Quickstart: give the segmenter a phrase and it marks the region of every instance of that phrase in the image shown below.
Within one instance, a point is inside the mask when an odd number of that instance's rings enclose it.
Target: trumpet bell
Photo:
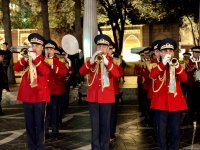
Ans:
[[[22,48],[20,52],[20,55],[25,56],[27,56],[29,51],[28,48]]]
[[[178,59],[176,58],[172,58],[171,62],[170,63],[171,66],[175,66],[178,65]]]
[[[99,54],[95,56],[95,62],[98,63],[102,62],[103,58],[104,57],[100,54]]]

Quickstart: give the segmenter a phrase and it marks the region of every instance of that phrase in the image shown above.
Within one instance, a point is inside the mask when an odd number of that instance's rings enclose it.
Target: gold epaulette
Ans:
[[[44,61],[48,64],[51,65],[53,64],[53,59],[52,58],[48,58],[46,57]]]
[[[150,63],[148,68],[149,70],[150,71],[157,66],[157,63]]]
[[[139,67],[144,67],[145,66],[145,62],[140,61],[140,62],[137,63]]]
[[[183,69],[187,68],[186,67],[186,63],[184,61],[180,61],[182,62],[179,62]]]
[[[65,63],[65,59],[63,58],[59,58],[59,61]]]
[[[90,61],[90,57],[87,57],[86,59],[86,63],[89,59]]]
[[[113,58],[113,63],[117,65],[118,66],[120,66],[121,62],[121,59],[119,58]]]

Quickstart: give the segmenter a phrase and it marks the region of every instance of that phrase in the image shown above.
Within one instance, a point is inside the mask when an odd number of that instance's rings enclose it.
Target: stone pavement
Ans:
[[[132,81],[136,78],[125,78],[126,82],[122,85],[122,89],[124,93],[124,103],[120,105],[118,109],[119,113],[118,117],[117,136],[116,140],[115,145],[112,145],[111,150],[159,150],[154,139],[154,130],[145,122],[144,118],[140,117],[140,113],[138,111],[137,100],[134,98],[137,98],[137,91],[135,87],[135,82]],[[87,104],[85,101],[79,106],[76,100],[72,103],[71,103],[65,114],[59,137],[56,139],[50,138],[45,140],[45,150],[90,150],[90,131],[89,114]],[[26,136],[24,124],[23,112],[21,104],[13,104],[9,103],[4,105],[5,116],[0,116],[0,150],[23,150],[27,149],[26,140]],[[198,121],[196,131],[197,132],[193,133],[193,125],[189,123],[188,119],[187,112],[183,112],[182,117],[181,125],[181,129],[180,150],[200,150],[199,141],[200,143],[200,130],[199,123]],[[6,93],[4,91],[4,96]]]

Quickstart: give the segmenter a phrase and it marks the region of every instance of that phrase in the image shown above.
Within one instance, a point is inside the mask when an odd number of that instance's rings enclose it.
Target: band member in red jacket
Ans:
[[[64,77],[68,75],[68,71],[64,63],[60,61],[58,57],[55,54],[57,50],[58,52],[58,47],[56,43],[52,40],[47,40],[45,43],[45,54],[46,56],[45,61],[49,64],[50,72],[49,76],[49,80],[48,85],[49,83],[50,97],[50,103],[47,108],[48,108],[48,116],[49,122],[52,128],[52,133],[53,137],[56,137],[59,133],[59,117],[60,107],[62,107],[58,104],[61,104],[62,98],[64,91],[64,83],[62,79]]]
[[[198,118],[199,120],[200,113],[199,109],[200,105],[199,99],[195,97],[197,97],[199,96],[200,86],[200,46],[196,46],[191,48],[192,51],[192,55],[187,64],[185,67],[185,70],[188,75],[188,79],[186,83],[187,85],[187,99],[189,110],[189,120],[192,124],[194,122],[192,121],[197,121]],[[197,112],[197,116],[196,114]]]
[[[68,71],[68,75],[62,78],[62,80],[64,84],[64,91],[62,100],[60,104],[59,121],[61,126],[62,122],[62,121],[64,114],[64,113],[67,109],[69,105],[70,93],[70,88],[71,82],[70,84],[71,78],[72,75],[73,77],[74,73],[74,66],[73,68],[71,60],[68,57],[68,55],[61,47],[60,50],[60,56],[59,60],[65,64],[65,68],[66,67]]]
[[[153,80],[153,85],[154,91],[151,103],[151,109],[154,109],[155,120],[157,135],[157,139],[160,149],[165,150],[169,149],[178,150],[179,148],[179,140],[180,132],[179,134],[180,126],[180,117],[181,111],[187,109],[187,105],[183,94],[181,90],[180,82],[185,82],[187,79],[187,74],[174,56],[174,50],[176,50],[177,45],[175,40],[171,39],[165,39],[161,41],[160,48],[160,53],[162,60],[155,68],[150,71],[150,76]],[[170,135],[167,134],[170,133]]]
[[[117,66],[113,63],[113,58],[108,55],[109,47],[112,41],[111,41],[110,37],[104,34],[100,34],[102,35],[97,35],[94,40],[97,45],[97,50],[93,55],[80,69],[80,74],[83,75],[89,74],[88,90],[87,95],[87,99],[89,106],[90,115],[92,132],[92,140],[91,145],[93,150],[97,149],[100,150],[108,150],[109,148],[110,130],[110,121],[111,107],[112,103],[115,103],[115,99],[114,82],[113,84],[114,78],[119,78],[120,76]]]
[[[146,99],[145,94],[146,96],[145,92],[143,84],[144,84],[144,76],[145,64],[145,60],[144,56],[145,58],[144,50],[141,50],[139,53],[141,60],[137,63],[135,64],[134,71],[134,75],[137,76],[138,93],[138,98],[139,110],[141,113],[141,117],[144,117],[145,115],[145,110],[144,105],[145,107],[144,103]]]
[[[121,98],[119,83],[120,82],[120,78],[114,78],[114,83],[113,81],[114,85],[115,95],[115,103],[112,104],[111,110],[111,114],[110,129],[110,143],[113,144],[114,144],[116,137],[115,135],[117,123],[117,116],[118,112],[117,110],[120,98]],[[113,52],[113,50],[115,45],[112,41],[112,43],[110,47],[109,54],[108,52],[109,56],[113,57],[113,62],[118,68],[119,74],[120,72],[120,77],[124,75],[124,73],[122,65],[122,61],[119,55],[115,52]]]
[[[24,71],[20,85],[18,93],[17,100],[22,101],[23,103],[26,128],[28,144],[28,149],[44,149],[44,124],[45,112],[46,102],[50,102],[48,83],[48,79],[50,70],[48,64],[43,60],[45,59],[43,55],[42,54],[44,42],[44,38],[40,35],[37,33],[33,33],[28,36],[28,39],[31,44],[31,46],[32,52],[30,52],[17,62],[14,66],[14,70],[17,71]]]

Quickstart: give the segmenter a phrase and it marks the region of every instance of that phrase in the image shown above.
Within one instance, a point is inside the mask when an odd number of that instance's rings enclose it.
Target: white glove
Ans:
[[[32,52],[28,55],[33,59],[31,60],[35,60],[36,58],[36,53]]]
[[[171,55],[167,54],[166,54],[163,59],[162,62],[164,65],[165,65],[170,62],[171,58]]]
[[[69,67],[71,67],[71,60],[69,58],[65,58],[65,59],[68,63]]]
[[[105,55],[101,55],[103,56],[103,60],[105,65],[108,65],[109,62]]]
[[[96,54],[97,56],[100,52],[101,54],[101,51],[96,51],[92,56],[90,59],[90,64],[93,64],[95,60]]]

